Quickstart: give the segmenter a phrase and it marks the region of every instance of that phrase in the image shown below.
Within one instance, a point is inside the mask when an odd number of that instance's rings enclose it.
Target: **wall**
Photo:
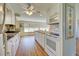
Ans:
[[[77,2],[76,5],[76,38],[79,38],[79,4]]]
[[[75,23],[76,25],[75,20],[76,22],[75,13],[75,4],[69,4],[74,7],[74,20],[73,18],[74,23],[73,28],[74,26],[74,37],[70,38],[67,39],[65,35],[65,31],[67,30],[65,27],[64,25],[63,27],[64,31],[63,32],[63,55],[66,56],[72,56],[76,55],[76,44],[75,31],[75,26],[76,28]],[[65,25],[67,25],[67,23],[65,24],[65,19],[66,21],[65,16],[63,13],[64,17],[63,15],[64,18],[61,20],[63,20],[63,24]],[[64,13],[66,9],[63,9],[63,11]]]

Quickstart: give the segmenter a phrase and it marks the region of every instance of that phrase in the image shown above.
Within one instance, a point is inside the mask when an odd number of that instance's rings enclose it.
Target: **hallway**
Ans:
[[[47,56],[47,54],[39,45],[36,41],[35,41],[33,36],[26,36],[22,38],[18,49],[16,53],[16,56]]]

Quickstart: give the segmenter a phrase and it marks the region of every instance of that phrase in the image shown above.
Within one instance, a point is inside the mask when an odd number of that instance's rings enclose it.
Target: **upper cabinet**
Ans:
[[[3,15],[4,17],[3,10],[3,4],[0,3],[0,25],[3,24]]]
[[[53,14],[50,18],[49,16],[48,23],[49,25],[58,24],[59,24],[58,14],[57,13]]]
[[[53,4],[51,8],[47,11],[48,16],[47,17],[47,22],[49,25],[58,24],[60,21],[59,16],[60,12],[59,14],[60,10],[59,12],[59,5],[61,4],[56,3],[54,4]]]
[[[5,12],[5,24],[11,24],[15,25],[15,14],[13,10],[11,9],[9,5],[6,5]]]

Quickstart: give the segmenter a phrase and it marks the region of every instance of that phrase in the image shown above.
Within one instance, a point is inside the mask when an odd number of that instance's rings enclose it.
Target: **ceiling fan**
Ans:
[[[35,8],[32,4],[28,3],[27,2],[27,8],[25,5],[24,8],[23,8],[25,13],[29,15],[29,16],[35,13],[40,13],[40,11],[36,9]]]

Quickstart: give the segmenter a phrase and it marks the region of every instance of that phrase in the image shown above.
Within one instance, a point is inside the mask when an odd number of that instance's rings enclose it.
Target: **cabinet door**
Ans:
[[[7,56],[11,56],[11,51],[12,45],[12,41],[11,40],[7,42],[7,44],[6,49],[7,47],[6,52],[7,50],[6,54]]]
[[[15,56],[15,51],[16,53],[15,48],[15,43],[13,41],[11,48],[11,55],[14,56]]]
[[[15,55],[15,44],[14,40],[16,39],[12,38],[8,41],[8,55],[13,56]]]
[[[42,37],[41,42],[42,40],[42,46],[44,49],[45,45],[45,35],[43,33]]]
[[[19,43],[18,33],[15,37],[15,42],[16,48],[15,47],[16,52],[18,48],[18,43],[19,45],[18,41]]]
[[[0,34],[0,56],[4,56],[5,55],[4,50],[3,40],[3,36],[4,35]]]
[[[39,36],[41,36],[39,38],[39,42],[42,47],[42,37],[41,32]]]

